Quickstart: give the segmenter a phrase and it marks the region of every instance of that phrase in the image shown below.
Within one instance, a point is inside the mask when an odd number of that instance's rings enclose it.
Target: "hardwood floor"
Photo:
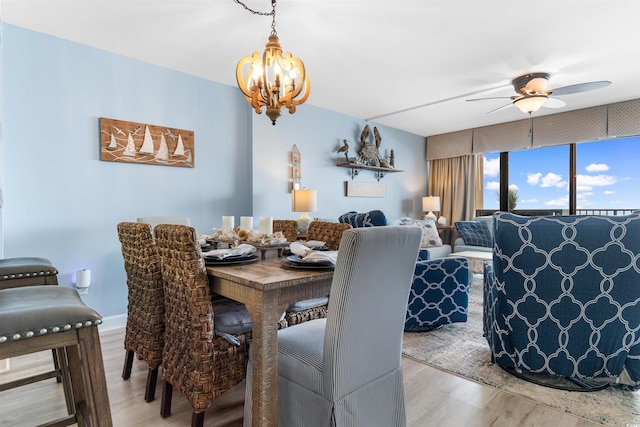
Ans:
[[[561,425],[565,427],[593,427],[599,425],[582,419],[535,403],[529,400],[443,372],[411,358],[403,357],[406,408],[409,427],[452,426],[496,427]],[[125,353],[123,347],[124,329],[100,333],[114,427],[147,426],[190,426],[191,409],[186,400],[178,391],[174,392],[172,415],[164,420],[160,416],[161,379],[158,384],[155,401],[147,403],[143,400],[146,378],[146,365],[135,359],[131,378],[125,382],[121,377]],[[0,393],[0,426],[31,426],[66,414],[61,386],[52,379],[42,382]],[[242,426],[244,386],[242,382],[216,400],[207,412],[204,425],[212,427],[235,427]],[[5,374],[0,374],[0,382],[5,382],[25,371],[33,371],[51,364],[51,353],[47,351],[11,360],[11,370]]]

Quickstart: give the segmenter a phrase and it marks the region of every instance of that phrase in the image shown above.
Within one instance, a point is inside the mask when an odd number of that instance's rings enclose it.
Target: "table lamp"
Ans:
[[[306,234],[308,230],[309,225],[312,220],[308,215],[307,212],[315,212],[317,209],[317,190],[302,189],[292,190],[292,212],[302,212],[302,215],[297,219],[298,227],[298,234]]]
[[[431,219],[436,220],[436,216],[432,211],[440,211],[440,196],[428,196],[422,198],[422,211],[425,212],[424,219],[430,218]]]

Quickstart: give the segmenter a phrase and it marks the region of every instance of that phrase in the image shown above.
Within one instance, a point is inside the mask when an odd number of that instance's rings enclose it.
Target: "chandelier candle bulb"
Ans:
[[[259,223],[260,222],[259,228],[260,234],[265,234],[269,235],[273,233],[273,218],[271,217],[260,217]]]
[[[252,230],[253,228],[253,217],[245,216],[241,216],[240,219],[240,228],[246,230]]]
[[[234,217],[232,216],[223,216],[222,219],[222,229],[224,232],[228,232],[233,230],[234,226]]]

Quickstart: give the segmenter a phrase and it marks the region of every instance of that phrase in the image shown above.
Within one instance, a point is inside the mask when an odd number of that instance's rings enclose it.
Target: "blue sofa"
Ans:
[[[485,263],[484,304],[484,331],[494,362],[501,366],[521,371],[612,384],[629,389],[640,389],[640,213],[623,216],[563,216],[527,217],[502,212],[494,214],[494,237],[493,260]]]
[[[443,244],[435,227],[435,223],[430,221],[414,220],[410,218],[405,218],[396,220],[388,221],[385,214],[379,210],[373,210],[368,212],[360,213],[353,211],[348,212],[339,216],[338,221],[342,223],[349,223],[353,228],[364,227],[394,225],[415,225],[423,227],[423,239],[420,250],[420,259],[425,260],[445,257],[451,253],[452,249],[450,245]]]
[[[458,231],[459,237],[453,242],[453,252],[473,251],[478,252],[491,252],[493,246],[491,243],[487,244],[482,236],[476,236],[474,232],[465,226],[465,230],[462,234]],[[454,224],[458,230],[459,226],[465,223],[475,224],[475,223],[483,229],[488,231],[488,238],[491,242],[493,238],[493,216],[480,216],[473,219],[473,221],[459,221]]]

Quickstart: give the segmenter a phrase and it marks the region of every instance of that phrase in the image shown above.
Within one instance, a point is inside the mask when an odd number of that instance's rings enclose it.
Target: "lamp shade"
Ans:
[[[302,189],[292,190],[292,212],[313,212],[317,211],[317,190]]]
[[[425,212],[440,211],[440,197],[438,196],[428,196],[422,198],[422,211]]]
[[[548,97],[544,95],[533,95],[514,100],[513,104],[520,109],[523,113],[532,113],[537,111],[548,101]]]

